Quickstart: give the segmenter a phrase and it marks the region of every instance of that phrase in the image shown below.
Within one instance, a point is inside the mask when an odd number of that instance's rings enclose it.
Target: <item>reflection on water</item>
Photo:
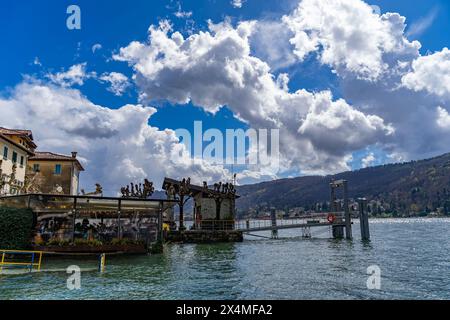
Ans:
[[[107,257],[107,273],[101,274],[95,271],[82,272],[81,291],[71,291],[66,288],[67,273],[61,271],[74,264],[87,271],[97,266],[97,259],[45,259],[43,269],[60,271],[10,276],[0,276],[0,299],[7,299],[400,299],[450,299],[450,282],[448,272],[450,265],[448,254],[450,247],[449,233],[450,229],[450,219],[394,219],[371,221],[372,242],[359,241],[359,224],[354,225],[354,241],[329,239],[329,229],[312,230],[313,239],[302,239],[300,230],[280,230],[280,239],[276,240],[248,237],[244,243],[207,245],[168,245],[163,255],[151,256]],[[379,265],[382,273],[381,290],[368,290],[366,286],[367,268],[371,265]],[[267,232],[260,235],[271,235]]]

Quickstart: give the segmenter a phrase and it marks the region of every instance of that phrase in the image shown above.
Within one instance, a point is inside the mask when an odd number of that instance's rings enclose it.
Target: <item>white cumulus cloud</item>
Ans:
[[[247,21],[241,23],[235,28],[226,22],[215,24],[210,23],[209,31],[202,31],[185,38],[178,32],[171,33],[169,29],[155,26],[149,28],[149,43],[132,42],[115,56],[116,60],[129,62],[135,72],[134,79],[141,93],[141,101],[167,100],[173,103],[184,104],[191,102],[209,112],[216,112],[223,106],[228,106],[238,118],[255,128],[280,128],[280,142],[282,162],[286,168],[292,166],[304,172],[323,172],[344,170],[349,168],[345,160],[354,149],[382,140],[394,130],[377,115],[367,115],[343,101],[333,101],[330,92],[314,93],[303,90],[288,92],[289,77],[284,74],[275,77],[271,72],[268,64],[252,55],[249,40],[257,22]],[[313,124],[322,117],[333,125],[326,129],[335,145],[323,140],[325,132],[315,129]]]
[[[92,77],[95,77],[95,73],[89,73],[86,71],[87,63],[83,63],[71,66],[67,71],[62,71],[54,74],[50,73],[47,76],[52,82],[56,84],[61,86],[68,87],[75,85],[82,86],[86,80]]]
[[[160,26],[150,26],[148,41],[135,41],[120,49],[113,59],[129,63],[133,71],[133,78],[139,93],[139,102],[145,105],[161,100],[176,104],[192,103],[213,114],[226,105],[235,116],[253,128],[280,128],[281,169],[309,174],[325,174],[349,169],[352,153],[374,145],[396,161],[422,158],[449,151],[450,135],[441,134],[450,127],[450,51],[446,48],[433,54],[422,56],[419,51],[421,44],[417,41],[409,41],[405,35],[406,18],[397,13],[379,13],[362,0],[302,0],[294,11],[277,20],[242,21],[234,25],[227,21],[217,24],[209,23],[209,28],[184,36],[173,28],[169,21],[161,21]],[[187,175],[193,172],[193,177],[222,177],[229,173],[224,169],[206,163],[181,167],[170,164],[168,155],[183,150],[173,133],[148,126],[148,120],[156,110],[132,105],[113,110],[94,105],[76,90],[66,88],[74,84],[81,85],[90,75],[82,63],[60,73],[47,76],[56,84],[24,83],[16,87],[14,95],[0,102],[10,114],[16,108],[13,124],[19,127],[36,122],[36,130],[44,136],[42,146],[67,148],[67,142],[72,138],[76,147],[86,154],[87,164],[99,162],[106,168],[97,175],[117,186],[120,176],[133,177],[148,175],[160,179],[162,175]],[[275,72],[280,68],[301,64],[310,56],[318,59],[320,65],[335,72],[340,96],[335,99],[329,90],[315,92],[291,88],[289,74]],[[100,81],[109,82],[112,93],[124,93],[123,85],[130,82],[117,72],[100,75]],[[273,172],[248,168],[239,175],[255,181],[274,176]],[[369,166],[376,160],[372,152],[362,160],[361,166]],[[100,160],[109,155],[119,172]],[[152,154],[156,163],[154,172],[146,167]],[[95,147],[87,143],[87,137],[96,141]],[[42,114],[43,120],[35,120],[35,114]],[[57,136],[66,138],[64,144]],[[47,125],[54,122],[55,129]]]
[[[362,168],[367,168],[373,165],[376,159],[374,153],[372,152],[370,152],[362,159],[361,164]]]
[[[342,76],[348,72],[354,74],[359,78],[370,80],[376,80],[389,68],[383,57],[388,54],[415,54],[421,46],[417,41],[409,42],[404,36],[405,18],[396,13],[377,14],[372,7],[360,0],[302,0],[292,13],[283,17],[283,21],[294,34],[290,42],[295,46],[295,53],[302,62],[310,53],[317,53],[320,60],[323,64],[330,66]]]
[[[235,8],[242,8],[243,4],[244,4],[245,0],[232,0],[231,3],[231,5]]]
[[[128,77],[121,73],[115,72],[109,72],[111,73],[106,73],[102,74],[99,78],[100,81],[109,83],[110,85],[111,86],[107,89],[113,93],[117,96],[119,96],[123,95],[125,91],[129,88],[130,84]]]
[[[450,116],[449,112],[445,109],[441,107],[438,107],[437,110],[437,123],[439,127],[446,130],[450,130]]]
[[[443,48],[442,50],[433,54],[425,56],[421,56],[412,62],[412,71],[403,76],[402,81],[404,86],[415,91],[421,91],[423,90],[441,97],[445,97],[450,99],[450,50],[447,48]]]
[[[172,130],[160,130],[147,124],[150,118],[155,113],[156,109],[139,105],[126,105],[118,109],[112,109],[94,104],[78,91],[30,79],[16,86],[9,97],[0,98],[0,126],[15,128],[25,128],[33,130],[34,136],[38,146],[38,150],[58,152],[68,154],[72,151],[78,151],[86,170],[82,175],[82,186],[89,189],[97,182],[101,183],[108,195],[115,195],[124,184],[149,178],[155,182],[156,187],[160,187],[165,175],[178,178],[191,176],[196,183],[201,183],[203,179],[211,182],[231,177],[229,172],[222,167],[211,165],[204,161],[195,163],[190,161],[185,149]],[[181,163],[172,161],[174,153],[187,159]]]

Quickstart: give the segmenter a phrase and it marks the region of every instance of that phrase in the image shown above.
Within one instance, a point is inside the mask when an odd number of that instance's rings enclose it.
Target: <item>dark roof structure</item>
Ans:
[[[172,184],[177,192],[181,183],[181,181],[165,177],[162,188],[163,190],[167,190]],[[191,190],[193,196],[195,196],[201,193],[205,196],[207,196],[207,194],[203,186],[193,185],[195,184],[190,184],[190,192]],[[208,185],[208,193],[218,193],[212,189]],[[234,195],[235,199],[236,199],[240,197],[240,196],[236,194]]]
[[[2,127],[0,127],[0,134],[4,136],[20,136],[26,140],[29,145],[33,148],[37,147],[33,140],[33,135],[31,130],[15,129],[10,129]]]

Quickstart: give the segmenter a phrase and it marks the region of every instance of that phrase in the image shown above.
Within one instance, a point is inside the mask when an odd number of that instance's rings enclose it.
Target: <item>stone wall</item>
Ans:
[[[210,198],[204,198],[198,197],[194,200],[196,200],[196,207],[201,206],[201,215],[203,220],[216,220],[216,203],[214,199]],[[220,214],[220,220],[234,220],[234,200],[228,198],[222,200]]]
[[[243,233],[239,231],[206,231],[198,230],[196,231],[190,231],[178,232],[180,231],[169,232],[167,235],[167,241],[175,242],[192,243],[209,243],[232,242],[243,242]]]

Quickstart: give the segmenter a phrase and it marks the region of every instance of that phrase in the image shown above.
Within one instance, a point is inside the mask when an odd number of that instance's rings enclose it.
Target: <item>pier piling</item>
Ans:
[[[360,198],[358,199],[359,213],[360,219],[361,237],[363,241],[367,241],[370,240],[370,234],[368,217],[368,213],[366,209],[367,204],[367,200],[364,198]]]
[[[352,228],[351,215],[349,206],[348,191],[348,184],[346,180],[343,180],[342,182],[344,197],[344,205],[345,219],[345,223],[346,239],[351,240],[352,238]]]
[[[277,226],[277,222],[276,211],[273,207],[271,210],[271,215],[272,227],[275,227]],[[278,230],[275,228],[273,229],[272,230],[272,239],[278,239]]]
[[[345,229],[345,235],[346,239],[351,240],[352,238],[352,228],[351,215],[349,206],[348,189],[348,182],[345,180],[333,180],[330,184],[330,191],[331,189],[330,198],[330,213],[341,211],[340,202],[336,202],[336,194],[335,190],[339,188],[343,188],[343,198],[344,220],[345,226],[340,225],[338,226],[333,226],[333,237],[336,239],[340,239],[344,237],[344,227]],[[338,218],[335,222],[342,223],[342,218]]]
[[[344,227],[342,226],[333,226],[332,229],[332,234],[334,239],[343,239],[344,237]]]

